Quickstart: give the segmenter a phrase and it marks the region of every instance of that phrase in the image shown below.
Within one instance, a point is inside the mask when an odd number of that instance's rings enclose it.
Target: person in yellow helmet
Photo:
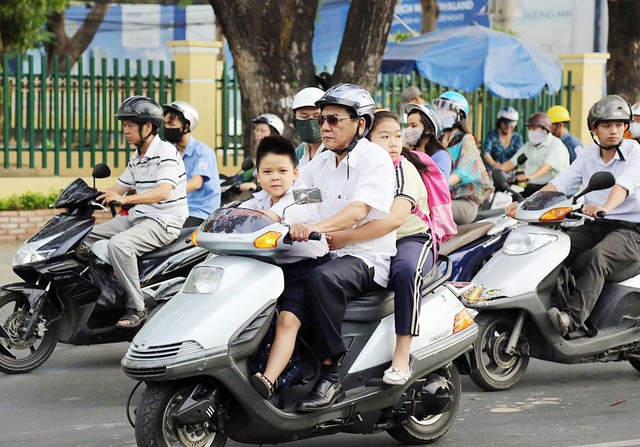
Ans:
[[[555,105],[548,109],[547,114],[551,119],[552,125],[551,130],[553,135],[562,140],[562,141],[569,151],[570,159],[570,164],[574,161],[576,157],[582,149],[582,144],[579,139],[569,132],[568,125],[571,119],[569,111],[564,107],[560,105]]]

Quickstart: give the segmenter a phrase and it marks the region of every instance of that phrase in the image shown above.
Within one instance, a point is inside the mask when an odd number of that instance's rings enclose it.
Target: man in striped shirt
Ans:
[[[116,201],[124,205],[135,205],[126,216],[118,216],[108,222],[95,226],[85,242],[89,245],[98,240],[109,239],[108,250],[116,278],[127,296],[126,313],[118,322],[116,326],[133,327],[140,325],[147,316],[139,281],[137,258],[146,253],[169,244],[177,238],[188,215],[186,195],[186,173],[182,158],[174,146],[161,140],[157,133],[163,122],[163,110],[154,100],[141,96],[134,96],[125,100],[115,116],[123,123],[125,139],[137,148],[137,152],[131,159],[115,185],[101,193],[97,199],[105,204]],[[137,190],[135,195],[122,195],[132,189]]]

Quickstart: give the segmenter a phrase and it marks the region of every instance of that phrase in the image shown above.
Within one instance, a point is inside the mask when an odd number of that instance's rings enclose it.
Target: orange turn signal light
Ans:
[[[466,308],[456,314],[454,318],[453,331],[453,335],[473,325],[474,323],[474,319]]]
[[[539,221],[543,222],[556,221],[560,221],[564,219],[566,215],[573,211],[573,207],[561,207],[557,208],[554,208],[544,213],[539,219]]]
[[[259,249],[267,249],[276,248],[278,240],[283,236],[280,232],[270,231],[257,238],[254,242],[254,246]]]
[[[198,244],[196,240],[197,239],[198,229],[194,230],[190,237],[190,240],[194,246],[198,246]]]

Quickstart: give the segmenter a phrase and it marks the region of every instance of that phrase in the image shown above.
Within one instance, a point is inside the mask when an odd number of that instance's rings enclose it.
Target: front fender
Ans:
[[[6,285],[0,286],[0,290],[19,293],[23,294],[28,300],[31,307],[34,308],[37,303],[42,295],[46,293],[45,286],[29,283],[22,283],[14,283]]]

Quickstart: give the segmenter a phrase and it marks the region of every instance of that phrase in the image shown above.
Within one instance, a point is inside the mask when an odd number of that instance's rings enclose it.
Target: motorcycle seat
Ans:
[[[458,234],[454,236],[450,239],[443,243],[438,251],[442,255],[448,255],[459,248],[468,244],[481,237],[485,236],[490,229],[494,227],[494,222],[476,222],[469,224],[458,226]]]
[[[190,237],[193,232],[197,227],[189,227],[185,228],[182,228],[178,237],[175,241],[170,244],[166,246],[152,251],[143,255],[141,259],[148,259],[167,258],[176,253],[188,248],[188,246],[192,246],[190,242],[188,242]]]
[[[378,321],[394,312],[394,296],[393,292],[386,290],[381,290],[358,297],[348,303],[345,315],[344,320],[355,321]]]

